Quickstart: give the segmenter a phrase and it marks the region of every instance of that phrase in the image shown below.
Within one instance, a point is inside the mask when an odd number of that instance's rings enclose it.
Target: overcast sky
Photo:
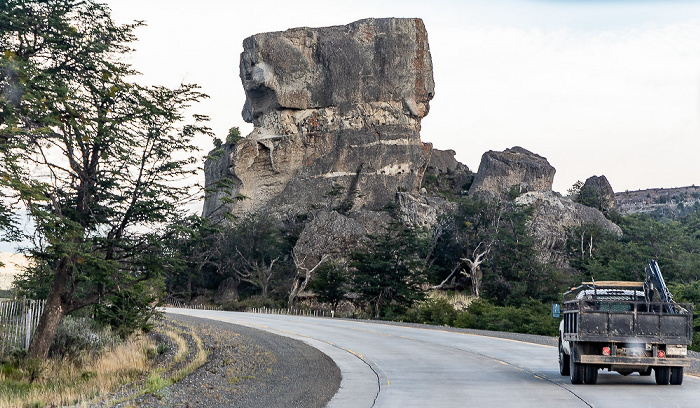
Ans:
[[[458,1],[438,0],[266,1],[182,0],[109,0],[115,19],[120,23],[142,18],[149,25],[137,30],[138,41],[131,63],[144,74],[141,81],[174,86],[182,81],[198,83],[211,98],[198,107],[199,112],[210,115],[214,131],[223,139],[229,127],[238,125],[246,135],[253,127],[242,120],[240,112],[245,99],[239,77],[238,65],[243,39],[256,33],[305,26],[313,27],[345,24],[366,17],[422,17],[427,28],[433,61],[436,92],[429,115],[423,120],[422,140],[440,149],[455,149],[458,159],[476,172],[482,154],[489,150],[501,150],[518,145],[546,157],[557,170],[553,189],[564,193],[576,181],[595,175],[606,175],[616,191],[700,184],[700,1],[613,1],[497,0]],[[202,149],[210,150],[211,142],[203,142]]]

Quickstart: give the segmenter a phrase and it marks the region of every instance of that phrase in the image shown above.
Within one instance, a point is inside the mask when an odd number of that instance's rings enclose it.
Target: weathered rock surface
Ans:
[[[513,188],[517,188],[519,193],[531,191],[551,191],[556,170],[546,159],[521,147],[513,147],[502,152],[490,151],[483,154],[479,168],[469,191],[470,194],[484,192],[503,194],[507,193]]]
[[[255,125],[253,132],[233,146],[224,145],[222,152],[205,164],[206,184],[210,190],[225,179],[231,180],[225,191],[210,192],[205,199],[204,216],[215,216],[220,212],[242,213],[273,208],[277,212],[300,214],[328,206],[346,212],[352,210],[378,210],[392,200],[397,191],[418,192],[433,147],[420,141],[420,120],[427,114],[434,91],[432,65],[425,27],[420,19],[389,19],[365,19],[345,26],[321,28],[300,28],[279,32],[258,34],[245,40],[240,69],[247,98],[243,113],[245,119]],[[225,200],[225,196],[245,198],[232,203]]]
[[[314,218],[307,223],[300,235],[294,249],[302,258],[298,260],[304,268],[312,268],[325,255],[330,255],[337,259],[345,257],[363,241],[367,239],[367,234],[377,234],[383,232],[383,227],[391,221],[391,217],[387,212],[367,211],[356,212],[346,215],[341,214],[336,211],[320,211],[315,214]]]
[[[434,91],[432,64],[425,27],[421,19],[406,19],[387,18],[361,20],[347,25],[321,28],[297,28],[279,32],[257,34],[244,40],[244,50],[241,56],[240,72],[247,98],[243,113],[244,119],[261,128],[269,128],[268,124],[279,122],[278,113],[285,110],[304,110],[334,107],[346,111],[360,104],[378,103],[383,106],[391,106],[391,110],[398,108],[406,115],[421,118],[427,114]]]
[[[609,220],[597,209],[576,203],[553,192],[539,191],[533,191],[518,196],[515,200],[515,204],[525,206],[531,206],[535,209],[528,225],[529,230],[535,239],[535,246],[541,261],[564,268],[567,267],[566,254],[567,228],[589,224],[595,224],[617,235],[622,235],[621,228]]]
[[[474,177],[474,175],[467,166],[456,160],[454,150],[441,150],[433,149],[424,177],[422,187],[424,187],[429,194],[438,194],[445,191],[454,194],[459,194],[469,190],[469,186]]]
[[[583,204],[596,208],[604,212],[607,212],[616,208],[616,201],[615,194],[607,178],[604,176],[593,176],[587,179],[581,189],[580,194],[580,198]]]
[[[408,225],[415,227],[431,227],[437,224],[439,216],[455,209],[456,205],[440,197],[431,197],[422,195],[417,196],[407,193],[397,193],[395,200],[397,207],[397,214],[401,221]]]

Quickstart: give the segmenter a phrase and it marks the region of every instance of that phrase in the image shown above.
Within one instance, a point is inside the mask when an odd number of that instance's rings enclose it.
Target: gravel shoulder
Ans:
[[[339,369],[330,358],[316,349],[300,341],[237,325],[180,315],[168,314],[161,323],[180,331],[189,346],[187,356],[176,357],[178,346],[167,336],[155,333],[158,342],[166,345],[168,351],[157,357],[152,372],[164,371],[163,377],[176,372],[194,358],[197,350],[196,340],[185,333],[195,333],[202,341],[202,345],[207,354],[206,362],[180,381],[156,391],[140,395],[134,390],[143,389],[148,380],[126,386],[94,406],[139,407],[221,407],[272,408],[283,407],[316,408],[324,407],[338,390],[341,377]]]

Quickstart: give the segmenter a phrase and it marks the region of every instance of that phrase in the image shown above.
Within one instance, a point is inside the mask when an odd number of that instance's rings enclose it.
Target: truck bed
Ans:
[[[580,299],[567,301],[563,303],[564,325],[563,339],[567,341],[587,342],[636,343],[654,343],[688,345],[692,342],[692,305],[661,302],[609,301]]]

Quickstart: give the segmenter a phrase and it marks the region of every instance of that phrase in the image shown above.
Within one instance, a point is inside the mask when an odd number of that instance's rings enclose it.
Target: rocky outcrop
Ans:
[[[600,210],[606,213],[612,210],[616,209],[616,203],[615,194],[609,182],[605,176],[592,176],[585,181],[579,193],[579,201],[583,204]]]
[[[205,164],[207,192],[204,215],[214,217],[225,211],[237,214],[273,208],[275,212],[304,213],[321,208],[346,212],[353,210],[378,210],[391,201],[397,191],[418,193],[433,147],[420,141],[420,121],[427,114],[434,91],[432,65],[425,27],[420,19],[389,19],[365,19],[345,26],[321,28],[298,28],[280,32],[257,34],[245,40],[241,56],[240,73],[247,99],[243,111],[244,119],[256,125],[253,132],[234,145],[226,145]],[[226,188],[215,190],[223,184]]]
[[[305,226],[298,239],[294,249],[299,257],[298,261],[303,268],[312,268],[325,254],[337,258],[344,258],[363,241],[367,238],[367,234],[377,234],[383,232],[383,227],[391,221],[391,217],[387,212],[365,211],[355,212],[347,215],[341,214],[336,211],[319,211]]]
[[[521,147],[513,147],[502,152],[490,151],[483,154],[479,168],[469,191],[470,194],[482,192],[501,194],[506,194],[515,188],[518,194],[530,191],[551,191],[554,177],[556,170],[546,159]]]
[[[566,249],[567,235],[567,229],[586,224],[594,224],[608,231],[618,235],[622,235],[621,228],[609,220],[598,210],[572,201],[553,192],[537,191],[524,193],[515,199],[515,205],[532,206],[533,214],[528,223],[529,230],[535,240],[535,247],[541,262],[557,266],[563,268],[567,267]]]
[[[423,227],[431,227],[438,223],[439,216],[455,209],[456,205],[440,197],[431,197],[422,195],[417,196],[407,193],[397,193],[395,200],[398,218],[407,225],[420,228]]]
[[[441,150],[433,149],[429,163],[425,172],[422,187],[426,189],[426,193],[431,194],[438,194],[445,192],[455,195],[468,191],[474,176],[468,167],[455,159],[455,150]]]
[[[213,299],[216,303],[223,304],[240,300],[239,299],[239,293],[238,291],[239,281],[232,277],[230,277],[222,281],[214,295]]]

